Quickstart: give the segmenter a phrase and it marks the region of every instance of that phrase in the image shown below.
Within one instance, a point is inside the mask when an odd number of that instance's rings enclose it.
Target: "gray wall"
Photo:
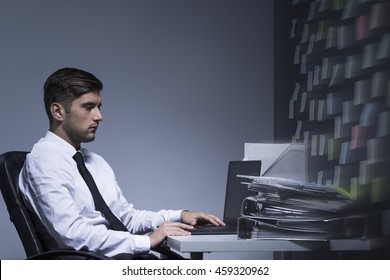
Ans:
[[[114,169],[125,196],[139,208],[155,210],[163,208],[183,208],[208,211],[221,216],[228,160],[243,159],[244,141],[273,141],[273,9],[271,0],[172,0],[106,1],[0,0],[0,76],[1,86],[0,121],[0,153],[11,150],[30,150],[33,144],[46,133],[48,123],[43,109],[42,86],[47,76],[56,69],[66,66],[76,67],[91,71],[104,82],[104,89],[102,93],[104,120],[99,129],[96,141],[85,146],[104,156]],[[18,259],[26,257],[16,232],[9,220],[4,201],[0,198],[0,259]],[[222,253],[216,258],[229,258]]]

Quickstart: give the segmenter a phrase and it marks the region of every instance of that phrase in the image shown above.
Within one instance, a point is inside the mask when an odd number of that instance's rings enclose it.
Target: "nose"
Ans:
[[[103,119],[103,115],[100,109],[101,108],[96,108],[96,111],[94,117],[95,121],[102,121]]]

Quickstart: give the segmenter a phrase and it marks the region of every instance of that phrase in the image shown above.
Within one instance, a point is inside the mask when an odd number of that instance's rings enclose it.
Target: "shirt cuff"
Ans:
[[[182,221],[181,217],[181,213],[184,211],[189,211],[187,210],[175,210],[171,212],[169,216],[169,221],[180,222]]]
[[[134,250],[134,254],[137,255],[148,253],[150,250],[150,240],[149,236],[145,235],[133,235],[134,245],[135,245]]]

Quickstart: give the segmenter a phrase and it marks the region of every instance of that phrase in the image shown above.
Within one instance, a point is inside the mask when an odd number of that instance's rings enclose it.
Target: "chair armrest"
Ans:
[[[63,250],[54,250],[45,252],[32,256],[28,257],[27,260],[39,260],[62,259],[69,259],[90,260],[111,260],[113,259],[104,255],[93,252],[87,251],[80,251],[69,249]],[[152,250],[161,254],[162,259],[179,260],[186,259],[178,254],[174,252],[168,247],[162,244],[158,247]],[[149,259],[148,257],[144,259]],[[139,257],[142,258],[142,256]]]
[[[68,249],[70,250],[54,250],[41,253],[27,258],[27,260],[40,260],[61,259],[72,259],[93,260],[109,260],[113,259],[104,255],[88,251],[80,251],[74,250]]]

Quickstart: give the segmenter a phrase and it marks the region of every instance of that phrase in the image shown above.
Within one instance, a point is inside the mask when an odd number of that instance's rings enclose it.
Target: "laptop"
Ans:
[[[210,224],[198,225],[191,231],[192,235],[203,235],[226,234],[237,234],[237,223],[241,213],[241,206],[244,198],[250,196],[255,195],[254,191],[249,191],[246,185],[242,184],[242,182],[251,182],[251,180],[237,177],[237,175],[241,175],[260,176],[261,168],[261,160],[253,160],[249,161],[229,161],[225,199],[223,220],[226,226],[217,226]]]

